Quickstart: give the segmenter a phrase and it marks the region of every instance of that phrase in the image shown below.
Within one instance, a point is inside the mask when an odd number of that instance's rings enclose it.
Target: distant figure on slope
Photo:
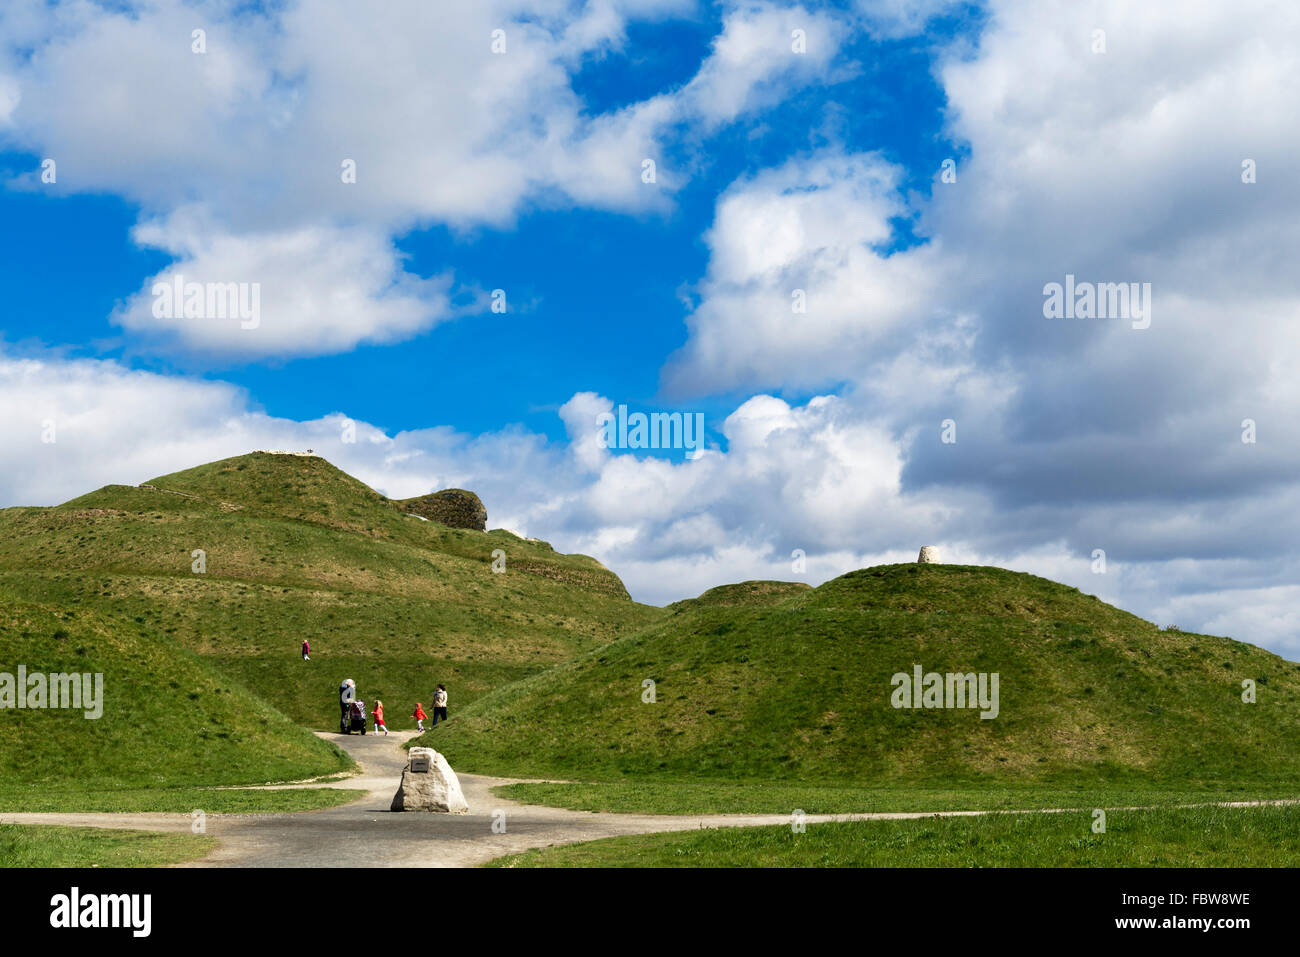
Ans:
[[[340,723],[340,733],[348,733],[349,721],[349,706],[355,698],[355,682],[349,678],[344,681],[339,687],[341,716]]]
[[[373,733],[377,734],[381,728],[386,736],[390,734],[384,721],[383,710],[383,704],[381,700],[376,699],[373,714]]]
[[[440,718],[445,722],[447,719],[447,702],[448,698],[447,693],[443,684],[438,684],[437,689],[433,697],[433,715],[432,726],[435,728]]]
[[[424,720],[427,716],[422,707],[421,703],[417,702],[412,717],[417,720],[417,727],[419,732],[423,733],[425,730],[423,723]]]
[[[308,640],[304,639],[302,643],[301,653],[303,661],[309,661],[310,645]]]

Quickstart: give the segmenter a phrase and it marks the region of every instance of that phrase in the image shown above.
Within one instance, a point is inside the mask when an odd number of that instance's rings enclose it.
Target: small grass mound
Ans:
[[[1069,587],[1034,576],[986,567],[908,564],[864,569],[766,605],[732,601],[726,589],[709,601],[697,600],[634,634],[477,700],[423,740],[447,754],[455,768],[509,776],[665,784],[742,782],[776,785],[981,790],[1028,787],[1056,790],[1123,789],[1199,792],[1251,788],[1294,793],[1300,780],[1300,666],[1232,639],[1166,631]],[[918,664],[925,672],[999,674],[999,712],[986,721],[976,708],[895,708],[893,675],[910,675]],[[1243,678],[1255,682],[1256,702],[1243,702]]]

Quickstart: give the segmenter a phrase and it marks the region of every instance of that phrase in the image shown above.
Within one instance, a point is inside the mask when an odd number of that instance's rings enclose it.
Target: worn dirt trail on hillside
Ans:
[[[208,815],[207,834],[221,841],[217,850],[202,860],[184,866],[211,867],[459,867],[480,865],[497,857],[555,844],[565,844],[621,835],[691,830],[703,827],[789,825],[790,815],[659,815],[585,812],[521,804],[491,794],[493,787],[518,780],[458,773],[471,812],[465,815],[389,812],[389,805],[398,786],[407,753],[399,746],[415,732],[396,732],[388,736],[354,736],[317,733],[347,750],[361,766],[361,775],[329,784],[282,785],[278,787],[331,787],[358,790],[358,800],[343,806],[319,811],[254,815]],[[189,814],[144,813],[2,813],[0,823],[43,824],[189,832],[192,823]],[[1046,811],[1008,812],[964,811],[807,815],[807,822],[906,819],[940,816],[977,816],[989,813],[1057,813],[1065,808]],[[505,811],[506,833],[493,833],[494,811]],[[1242,802],[1236,806],[1294,801],[1272,802]]]

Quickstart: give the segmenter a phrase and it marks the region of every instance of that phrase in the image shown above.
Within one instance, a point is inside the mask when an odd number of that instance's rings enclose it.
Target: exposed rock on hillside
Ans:
[[[477,495],[473,492],[461,489],[446,489],[423,496],[404,500],[397,503],[403,511],[451,527],[485,531],[487,520],[486,509]]]

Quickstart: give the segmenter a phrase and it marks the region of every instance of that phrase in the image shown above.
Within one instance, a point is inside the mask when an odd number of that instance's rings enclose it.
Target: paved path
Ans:
[[[324,786],[358,790],[358,799],[342,807],[299,813],[208,815],[206,833],[219,839],[219,848],[203,860],[184,866],[235,867],[445,867],[474,866],[503,855],[549,845],[579,842],[620,835],[688,830],[706,827],[790,824],[790,815],[661,815],[584,812],[520,804],[492,794],[491,788],[516,780],[468,774],[458,774],[471,813],[456,815],[388,811],[407,755],[400,745],[415,732],[394,732],[391,736],[319,734],[348,750],[361,766],[361,775],[328,784],[285,785],[280,787]],[[189,832],[192,823],[188,814],[148,813],[2,813],[0,823],[45,824]],[[986,811],[948,811],[940,812],[892,812],[807,816],[807,822],[925,818],[935,816],[979,816]],[[494,833],[492,827],[497,810],[505,813],[505,833]],[[1287,802],[1240,802],[1238,806]]]
[[[286,867],[388,866],[441,867],[474,866],[503,855],[552,844],[584,841],[616,835],[691,829],[704,826],[789,823],[789,815],[728,815],[686,816],[593,813],[524,805],[491,794],[491,788],[517,780],[468,774],[458,775],[471,812],[464,815],[389,812],[390,802],[397,789],[407,753],[399,746],[415,732],[396,732],[388,736],[317,734],[345,748],[360,764],[361,775],[326,784],[283,785],[278,787],[331,787],[358,790],[358,800],[336,808],[305,812],[265,814],[214,814],[207,816],[207,834],[220,839],[218,850],[202,860],[185,866]],[[181,832],[190,832],[191,816],[177,813],[2,813],[0,823],[43,824]],[[505,833],[493,833],[496,811],[505,813]]]

